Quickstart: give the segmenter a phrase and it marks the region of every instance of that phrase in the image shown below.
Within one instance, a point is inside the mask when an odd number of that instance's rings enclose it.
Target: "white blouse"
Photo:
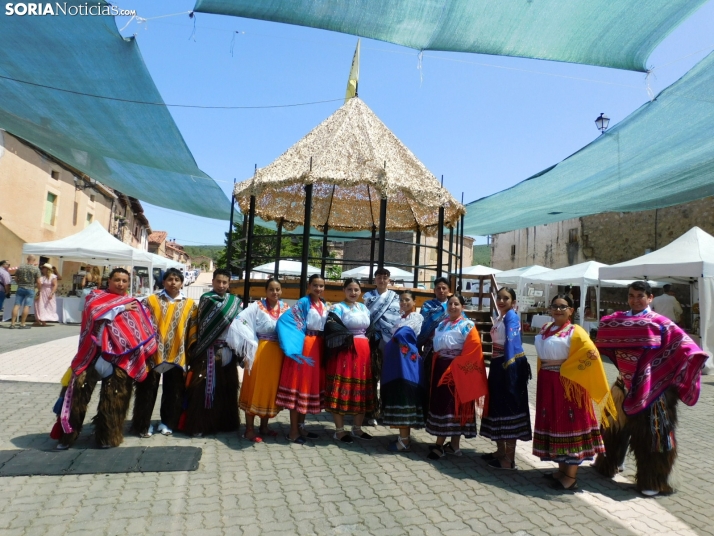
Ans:
[[[570,353],[571,338],[574,330],[572,325],[558,333],[550,336],[544,339],[541,332],[535,337],[535,345],[538,357],[543,361],[561,361],[567,359]]]
[[[333,312],[339,316],[346,328],[356,336],[363,336],[371,324],[370,312],[364,304],[358,302],[351,307],[344,303],[340,303],[333,307]]]
[[[433,342],[433,347],[436,352],[447,350],[459,351],[463,349],[466,337],[474,326],[473,322],[462,318],[455,324],[448,320],[442,322],[435,331]]]
[[[503,322],[503,318],[499,318],[494,325],[491,330],[491,337],[493,343],[501,346],[505,346],[506,340],[506,332],[505,323]]]
[[[324,331],[324,328],[328,312],[328,306],[324,303],[322,303],[322,315],[312,304],[307,314],[306,325],[306,329],[313,331]]]
[[[396,324],[392,328],[392,337],[396,332],[396,331],[402,327],[409,326],[417,335],[420,333],[423,321],[423,317],[419,313],[413,312],[405,317],[400,317]]]

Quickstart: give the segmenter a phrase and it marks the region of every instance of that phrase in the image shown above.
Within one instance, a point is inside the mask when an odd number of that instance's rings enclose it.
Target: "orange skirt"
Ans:
[[[258,345],[251,371],[244,374],[239,400],[239,407],[247,413],[261,417],[274,418],[282,408],[276,404],[276,400],[283,362],[283,354],[277,341],[261,340]]]
[[[322,351],[323,341],[321,336],[309,335],[305,338],[302,355],[313,358],[314,362],[312,366],[305,364],[300,364],[287,356],[283,360],[276,400],[277,405],[290,410],[295,410],[302,414],[316,414],[321,412],[324,406],[325,376],[322,366]]]

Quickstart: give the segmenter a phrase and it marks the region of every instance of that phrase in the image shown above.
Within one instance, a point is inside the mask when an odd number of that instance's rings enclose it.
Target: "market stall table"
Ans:
[[[78,297],[56,297],[59,322],[64,323],[81,323],[81,319],[82,313],[79,308],[81,299]],[[3,322],[10,321],[15,301],[15,294],[6,299],[4,303],[3,318]],[[34,304],[30,306],[30,314],[34,316]]]

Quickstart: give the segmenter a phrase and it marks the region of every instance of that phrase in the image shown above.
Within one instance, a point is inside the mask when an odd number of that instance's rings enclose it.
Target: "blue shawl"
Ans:
[[[382,371],[381,382],[383,386],[395,380],[402,380],[415,385],[419,385],[421,380],[421,371],[423,359],[420,354],[416,346],[416,335],[411,327],[407,326],[400,327],[386,345],[385,350]]]
[[[399,295],[395,292],[391,290],[387,290],[383,296],[375,289],[364,294],[363,299],[364,303],[370,312],[371,323],[375,325],[377,339],[383,339],[388,342],[392,335],[392,328],[399,320],[401,313],[399,307]]]
[[[311,366],[314,365],[314,360],[303,355],[304,342],[306,337],[308,312],[310,311],[311,303],[309,296],[305,296],[296,302],[296,303],[291,309],[280,316],[276,325],[277,333],[280,347],[285,355],[300,364],[305,363]]]
[[[436,328],[439,324],[447,315],[445,305],[437,299],[433,298],[422,305],[420,313],[424,319],[421,331],[417,338],[417,345],[420,347],[426,343],[433,335]]]
[[[519,316],[515,311],[511,309],[506,314],[503,321],[505,328],[506,339],[504,347],[504,361],[502,365],[506,373],[508,384],[508,389],[514,396],[518,394],[518,390],[523,380],[520,376],[524,374],[530,375],[530,368],[522,364],[528,362],[522,346],[521,337],[521,326]]]

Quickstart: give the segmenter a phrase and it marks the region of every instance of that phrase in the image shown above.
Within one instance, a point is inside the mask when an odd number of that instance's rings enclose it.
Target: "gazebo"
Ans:
[[[448,255],[448,268],[463,257],[463,205],[455,200],[439,181],[377,117],[362,100],[355,96],[268,166],[256,170],[252,178],[237,184],[234,189],[234,196],[244,216],[245,248],[245,275],[251,272],[255,217],[276,223],[278,244],[275,258],[280,259],[280,241],[284,229],[290,231],[302,226],[302,267],[300,295],[305,293],[309,257],[308,253],[311,227],[320,231],[323,240],[321,272],[324,277],[329,232],[371,231],[371,258],[357,261],[371,266],[375,263],[374,250],[377,244],[377,266],[383,267],[385,260],[386,231],[415,231],[417,235],[415,260],[414,267],[415,287],[419,266],[418,256],[422,233],[437,237],[435,270],[439,276],[442,272],[444,250]],[[449,229],[449,249],[443,248],[445,227]],[[249,297],[249,280],[246,276],[244,294],[246,301]]]

